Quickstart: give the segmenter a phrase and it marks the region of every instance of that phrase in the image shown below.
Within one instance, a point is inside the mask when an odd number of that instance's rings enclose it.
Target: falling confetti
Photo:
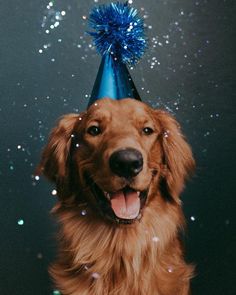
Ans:
[[[37,175],[34,177],[36,181],[37,181],[41,178]]]
[[[42,259],[43,257],[42,253],[38,253],[37,256],[38,259]]]
[[[49,35],[54,32],[60,25],[66,15],[66,11],[64,10],[59,10],[55,1],[51,1],[47,4],[41,24],[41,29],[44,31],[46,35]],[[42,54],[54,45],[56,43],[50,42],[43,44],[41,48],[37,51],[41,54]],[[55,61],[54,57],[50,60],[55,63]],[[62,41],[62,39],[58,39],[58,43]],[[51,40],[51,37],[49,36],[49,40]]]
[[[24,220],[23,219],[19,219],[17,222],[19,226],[20,224],[20,226],[24,225]]]
[[[84,216],[88,213],[87,212],[86,210],[82,210],[81,213],[82,216]]]
[[[92,277],[95,279],[99,279],[100,277],[100,276],[97,272],[93,272],[95,273],[92,273]]]
[[[152,239],[152,241],[156,243],[160,241],[160,239],[156,236],[155,235]]]
[[[51,193],[53,196],[57,195],[57,190],[55,189],[53,189]]]

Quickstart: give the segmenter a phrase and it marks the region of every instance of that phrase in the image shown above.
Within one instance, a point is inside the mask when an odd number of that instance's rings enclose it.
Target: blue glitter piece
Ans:
[[[147,47],[147,40],[145,35],[143,19],[139,17],[137,9],[133,8],[128,5],[128,2],[124,3],[116,2],[118,3],[112,3],[108,5],[101,5],[92,9],[89,19],[89,25],[97,32],[88,32],[94,39],[94,44],[101,55],[107,53],[111,54],[120,61],[126,64],[131,65],[135,65],[143,55]]]

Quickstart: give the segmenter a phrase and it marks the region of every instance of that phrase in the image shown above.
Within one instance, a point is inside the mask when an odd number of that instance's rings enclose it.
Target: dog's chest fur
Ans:
[[[57,214],[61,223],[60,244],[58,261],[50,267],[50,272],[54,280],[56,285],[63,295],[123,295],[127,294],[134,295],[169,295],[188,294],[188,283],[192,273],[192,267],[185,264],[182,258],[182,254],[180,243],[176,237],[178,220],[179,213],[171,208],[167,208],[167,213],[159,218],[159,222],[152,220],[154,215],[156,219],[158,217],[150,211],[158,209],[153,204],[152,209],[147,209],[140,223],[133,226],[124,227],[115,225],[108,224],[94,216],[92,212],[88,209],[78,208],[69,210],[57,209]],[[170,214],[168,214],[168,210],[172,210],[172,220],[168,221],[168,228],[164,227]]]

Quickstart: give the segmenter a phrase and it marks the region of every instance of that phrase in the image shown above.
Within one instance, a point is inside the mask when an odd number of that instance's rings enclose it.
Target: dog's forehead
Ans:
[[[135,118],[135,119],[140,118],[140,119],[144,118],[148,118],[150,115],[150,107],[149,107],[142,102],[132,99],[129,98],[120,100],[114,100],[106,98],[98,100],[94,105],[92,105],[88,111],[89,116],[98,117],[100,116],[110,118],[115,118],[117,115],[123,118],[127,118],[126,117],[130,119]]]

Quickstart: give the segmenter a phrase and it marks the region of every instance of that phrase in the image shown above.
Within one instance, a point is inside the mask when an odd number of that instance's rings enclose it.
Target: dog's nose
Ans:
[[[112,172],[121,177],[129,178],[138,175],[143,168],[143,159],[142,154],[137,150],[132,148],[128,148],[126,149],[118,150],[111,155],[109,162]]]

